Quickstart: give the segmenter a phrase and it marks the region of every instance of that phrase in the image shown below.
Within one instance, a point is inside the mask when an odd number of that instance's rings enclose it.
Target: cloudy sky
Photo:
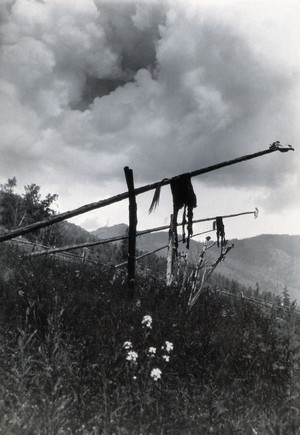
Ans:
[[[231,0],[126,1],[80,0],[0,0],[0,184],[15,175],[20,189],[33,182],[41,186],[43,194],[55,193],[59,195],[58,207],[61,212],[126,191],[123,167],[127,165],[133,169],[136,187],[264,149],[276,140],[293,145],[296,151],[283,154],[278,152],[192,179],[198,202],[194,215],[196,219],[259,209],[260,218],[244,217],[226,221],[228,238],[247,237],[263,233],[300,234],[300,125],[298,121],[300,96],[300,0],[267,0],[253,1]],[[148,216],[152,193],[138,196],[139,229],[168,224],[172,206],[170,189],[164,186],[158,210]],[[126,201],[82,216],[72,220],[90,230],[127,221],[128,205]],[[209,225],[198,225],[196,231],[210,229]]]

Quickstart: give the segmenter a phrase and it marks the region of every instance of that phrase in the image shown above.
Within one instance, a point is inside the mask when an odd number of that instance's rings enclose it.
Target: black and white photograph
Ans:
[[[300,435],[300,3],[295,0],[0,0],[0,435]]]

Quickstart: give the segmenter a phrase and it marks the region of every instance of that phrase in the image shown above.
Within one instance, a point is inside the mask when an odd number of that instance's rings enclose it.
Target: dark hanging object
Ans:
[[[225,230],[223,222],[223,219],[220,215],[219,217],[216,217],[216,221],[214,223],[214,229],[216,229],[217,233],[217,245],[219,248],[220,244],[220,240],[221,242],[221,247],[225,246],[226,243],[225,238]]]
[[[176,248],[178,247],[177,221],[178,215],[178,211],[184,206],[182,223],[183,231],[183,241],[187,240],[186,241],[186,245],[188,249],[191,235],[192,237],[193,231],[192,225],[193,215],[193,210],[197,205],[197,199],[192,186],[190,174],[184,174],[175,178],[171,182],[171,189],[173,197],[173,208]],[[187,223],[187,231],[188,235],[186,240],[185,233],[185,226]]]
[[[167,179],[163,179],[157,186],[155,190],[153,198],[148,212],[149,214],[156,209],[159,203],[160,197],[161,187],[162,183]]]

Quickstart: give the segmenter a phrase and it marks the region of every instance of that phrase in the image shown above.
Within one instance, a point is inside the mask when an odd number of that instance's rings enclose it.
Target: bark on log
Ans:
[[[34,223],[19,229],[11,231],[4,235],[0,236],[0,242],[6,241],[18,236],[26,234],[62,221],[99,208],[119,202],[125,199],[129,198],[129,192],[125,192],[100,201],[87,204],[76,209],[52,216],[42,221]],[[219,169],[268,154],[272,153],[279,150],[277,147],[271,147],[266,150],[247,155],[204,168],[190,172],[189,175],[192,177],[204,174]],[[134,190],[135,196],[157,188],[159,186],[169,185],[171,181],[179,177],[177,176],[169,179],[165,179],[161,181],[143,186],[135,189]],[[292,147],[285,149],[288,151],[293,149]],[[280,149],[281,152],[284,149]]]

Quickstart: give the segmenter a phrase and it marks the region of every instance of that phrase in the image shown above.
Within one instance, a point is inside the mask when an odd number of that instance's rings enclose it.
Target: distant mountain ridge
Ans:
[[[265,234],[245,239],[234,239],[229,241],[235,245],[226,258],[226,260],[219,265],[216,271],[226,277],[237,281],[244,285],[256,288],[257,282],[261,290],[274,292],[280,294],[286,285],[292,298],[300,300],[300,236],[281,235],[269,234]],[[158,248],[168,243],[168,231],[143,235],[137,238],[137,249],[147,252]],[[128,228],[127,224],[121,224],[110,227],[102,227],[91,233],[100,238],[107,238],[125,235]],[[195,262],[202,248],[201,243],[191,240],[189,256]],[[217,258],[220,252],[217,247],[213,247],[209,252],[212,260]],[[166,257],[167,248],[157,254]],[[179,244],[179,249],[183,249]]]
[[[269,290],[280,294],[284,287],[287,287],[292,298],[300,300],[300,236],[279,235],[269,234],[262,235],[242,240],[232,240],[235,246],[225,263],[219,268],[219,272],[229,277],[236,279],[242,283],[253,286],[254,279],[258,283],[262,290]]]
[[[127,225],[123,223],[108,227],[103,227],[96,229],[98,230],[91,231],[91,234],[101,239],[111,238],[120,236],[125,235],[128,229],[128,225]]]

